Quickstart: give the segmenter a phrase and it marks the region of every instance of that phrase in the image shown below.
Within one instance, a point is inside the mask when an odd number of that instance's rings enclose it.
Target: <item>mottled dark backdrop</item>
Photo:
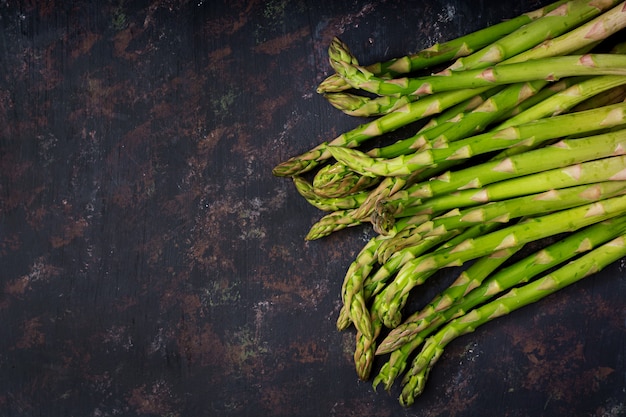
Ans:
[[[626,280],[622,263],[549,299],[482,328],[450,345],[431,377],[426,392],[410,410],[401,409],[395,393],[374,392],[370,384],[358,381],[352,365],[353,331],[335,331],[343,272],[371,233],[367,227],[342,232],[320,241],[305,243],[302,237],[322,213],[304,203],[288,180],[271,177],[272,166],[361,122],[340,114],[313,91],[329,71],[325,52],[331,37],[339,35],[365,63],[402,55],[536,8],[546,1],[473,1],[195,0],[115,1],[2,0],[0,12],[0,416],[16,416],[290,416],[626,416]]]

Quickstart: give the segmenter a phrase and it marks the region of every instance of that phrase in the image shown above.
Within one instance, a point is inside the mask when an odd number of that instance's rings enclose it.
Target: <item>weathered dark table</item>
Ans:
[[[402,55],[533,9],[548,2],[481,0],[386,1],[280,0],[258,1],[4,1],[0,2],[0,416],[194,416],[626,416],[626,278],[622,262],[535,305],[498,320],[451,344],[431,375],[426,391],[413,407],[405,410],[397,402],[397,392],[374,392],[369,383],[358,381],[352,365],[355,332],[335,330],[343,272],[371,233],[367,227],[348,230],[307,244],[302,238],[321,213],[298,196],[290,181],[271,176],[274,165],[362,122],[333,110],[314,89],[330,72],[326,52],[331,37],[340,36],[364,64]]]

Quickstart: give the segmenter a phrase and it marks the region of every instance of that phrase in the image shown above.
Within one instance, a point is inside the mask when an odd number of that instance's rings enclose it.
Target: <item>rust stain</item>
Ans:
[[[22,328],[23,333],[16,343],[14,348],[21,349],[31,348],[43,345],[45,342],[45,334],[41,330],[42,325],[41,320],[37,317],[27,320],[23,323]]]
[[[54,248],[58,248],[67,245],[75,239],[84,236],[85,231],[89,225],[86,219],[80,218],[74,221],[66,223],[64,226],[62,234],[59,236],[53,236],[50,238],[50,242]]]
[[[121,30],[116,33],[113,39],[114,47],[114,55],[131,61],[135,61],[140,57],[141,53],[139,50],[129,51],[130,43],[136,38],[142,34],[144,30],[131,23],[127,28]]]
[[[215,68],[216,63],[222,63],[228,57],[232,55],[232,49],[229,45],[224,47],[213,51],[208,54],[209,61],[211,68]]]
[[[133,389],[127,400],[128,404],[134,409],[137,414],[146,415],[169,416],[173,417],[178,416],[178,413],[172,413],[176,404],[176,399],[172,393],[169,383],[163,380],[153,382],[150,386],[144,384]]]
[[[307,341],[304,343],[291,343],[288,350],[292,353],[289,357],[297,362],[307,364],[318,363],[322,363],[326,361],[328,357],[328,350],[323,346],[318,345],[315,341]]]
[[[270,55],[277,55],[281,53],[286,49],[294,47],[296,43],[306,37],[310,36],[310,31],[308,27],[304,27],[298,30],[270,40],[262,43],[255,47],[255,52],[264,53]]]
[[[101,39],[101,35],[92,32],[90,33],[82,33],[78,38],[76,44],[71,46],[71,58],[74,59],[86,54],[90,51],[96,42]]]
[[[47,282],[52,278],[61,274],[62,270],[63,269],[46,263],[44,257],[35,259],[29,270],[29,273],[21,276],[6,283],[4,287],[4,292],[15,297],[25,294],[30,289],[32,284],[36,282]]]
[[[257,119],[257,128],[261,129],[266,127],[272,124],[275,115],[277,114],[277,110],[287,105],[291,102],[291,98],[289,94],[282,94],[263,101],[259,106],[259,109]]]

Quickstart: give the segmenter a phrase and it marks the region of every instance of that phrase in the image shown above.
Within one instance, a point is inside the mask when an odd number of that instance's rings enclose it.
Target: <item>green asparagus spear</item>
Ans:
[[[568,187],[585,184],[590,184],[610,180],[621,180],[626,179],[624,168],[626,164],[626,156],[617,156],[604,158],[553,169],[493,183],[477,189],[468,189],[446,194],[428,199],[412,198],[407,191],[399,191],[378,206],[378,210],[398,218],[407,216],[412,217],[422,214],[431,216],[435,214],[458,208],[470,207],[493,201],[498,201],[535,193],[545,192],[551,189]]]
[[[366,141],[435,114],[475,96],[489,89],[489,87],[481,87],[481,88],[450,91],[440,94],[432,95],[410,103],[395,111],[380,117],[370,122],[362,124],[351,130],[340,135],[331,141],[323,143],[298,156],[293,157],[274,167],[273,174],[277,176],[294,176],[312,170],[321,162],[331,157],[327,150],[328,146],[344,146],[352,148],[361,145]]]
[[[447,91],[470,89],[538,80],[554,81],[565,77],[603,75],[622,75],[626,73],[624,69],[626,57],[616,54],[587,54],[583,55],[569,55],[535,59],[517,63],[503,63],[489,67],[472,70],[457,71],[445,70],[433,75],[389,80],[372,77],[361,77],[357,67],[345,65],[344,68],[355,87],[378,95],[389,96],[415,95],[422,96]]]
[[[447,289],[434,299],[423,309],[410,315],[402,324],[393,329],[379,345],[377,354],[389,353],[407,343],[414,344],[412,339],[419,333],[418,338],[423,341],[426,336],[436,329],[439,324],[444,323],[457,316],[464,314],[471,309],[510,288],[529,281],[536,276],[567,261],[581,253],[586,252],[618,236],[626,231],[626,216],[623,215],[608,221],[595,224],[582,229],[501,270],[490,276],[474,274],[476,264],[472,265]]]
[[[386,326],[392,328],[400,324],[401,320],[400,311],[403,307],[412,288],[423,283],[423,277],[429,275],[431,271],[451,266],[459,266],[467,261],[476,259],[498,250],[527,243],[560,233],[570,232],[594,223],[614,217],[622,213],[626,208],[626,196],[619,196],[577,207],[533,218],[519,224],[513,225],[474,239],[469,239],[448,251],[424,256],[408,262],[398,273],[395,277],[376,298],[377,314]]]
[[[329,149],[334,158],[356,172],[364,176],[406,176],[419,169],[437,165],[446,160],[455,160],[468,159],[475,156],[509,148],[522,144],[526,145],[539,143],[552,139],[574,135],[587,134],[597,130],[620,125],[626,122],[626,104],[621,103],[589,110],[557,116],[499,130],[494,130],[450,143],[446,143],[445,138],[439,138],[439,142],[434,144],[435,147],[389,159],[373,158],[358,150],[341,147],[333,147]]]
[[[571,1],[558,7],[547,15],[526,25],[468,57],[461,57],[449,68],[456,71],[479,68],[488,63],[498,63],[510,59],[510,62],[521,62],[525,60],[572,53],[575,50],[589,43],[593,43],[600,39],[604,39],[616,31],[615,27],[622,25],[623,16],[621,6],[610,10],[621,1],[600,2],[581,0],[583,1]],[[584,24],[595,18],[588,24]]]
[[[501,22],[460,37],[441,43],[437,43],[417,53],[383,62],[375,63],[364,67],[369,71],[383,77],[389,78],[442,64],[469,54],[498,40],[525,25],[549,13],[567,2],[563,0],[555,2],[544,7]],[[317,91],[321,93],[344,91],[352,87],[337,74],[333,74],[319,84]]]
[[[402,405],[407,406],[413,404],[415,398],[422,393],[430,371],[443,353],[445,346],[461,335],[472,332],[481,325],[532,303],[536,302],[561,289],[595,273],[626,255],[626,236],[622,235],[617,238],[597,248],[553,272],[528,284],[512,289],[506,294],[454,320],[426,340],[424,347],[413,363],[412,368],[405,378],[400,401]]]
[[[530,151],[501,160],[490,161],[475,165],[455,171],[449,171],[431,180],[415,184],[407,188],[408,196],[425,198],[466,189],[476,189],[500,181],[548,170],[611,156],[623,155],[626,151],[626,130],[622,130],[578,139],[566,139],[549,146]]]
[[[434,328],[442,321],[443,313],[437,311],[438,315],[432,314],[426,326],[418,327],[417,321],[421,324],[426,320],[421,317],[417,318],[418,313],[413,314],[401,325],[392,331],[378,346],[376,355],[391,353],[387,361],[374,379],[373,384],[374,389],[382,382],[388,392],[394,381],[405,369],[408,363],[408,356],[422,343],[424,338],[430,333],[423,328],[429,330]],[[451,293],[466,282],[480,282],[488,276],[522,248],[518,246],[502,250],[478,260],[467,269],[463,271],[455,283],[431,303],[439,305],[455,295]],[[414,324],[412,330],[417,330],[405,336],[393,338],[392,333],[400,327],[408,327]],[[418,336],[414,335],[419,332]]]
[[[357,207],[364,202],[368,195],[368,193],[364,191],[359,192],[342,197],[336,197],[332,198],[328,197],[321,197],[314,192],[312,185],[302,178],[298,176],[292,177],[297,190],[301,196],[313,206],[323,211],[334,211],[350,209]]]

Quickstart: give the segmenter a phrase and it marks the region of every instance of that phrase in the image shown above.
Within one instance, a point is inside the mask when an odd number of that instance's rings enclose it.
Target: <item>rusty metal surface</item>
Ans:
[[[308,244],[302,238],[321,213],[301,200],[290,181],[271,176],[274,165],[360,123],[330,107],[314,88],[330,71],[325,51],[332,36],[340,36],[365,63],[408,53],[546,4],[538,1],[515,2],[446,0],[432,1],[252,1],[90,1],[0,1],[0,416],[312,416],[626,416],[626,280],[622,262],[537,304],[489,324],[451,344],[431,375],[425,394],[408,410],[397,404],[397,392],[374,392],[370,383],[358,381],[351,362],[355,332],[335,330],[344,271],[372,232],[366,227],[348,230]]]

